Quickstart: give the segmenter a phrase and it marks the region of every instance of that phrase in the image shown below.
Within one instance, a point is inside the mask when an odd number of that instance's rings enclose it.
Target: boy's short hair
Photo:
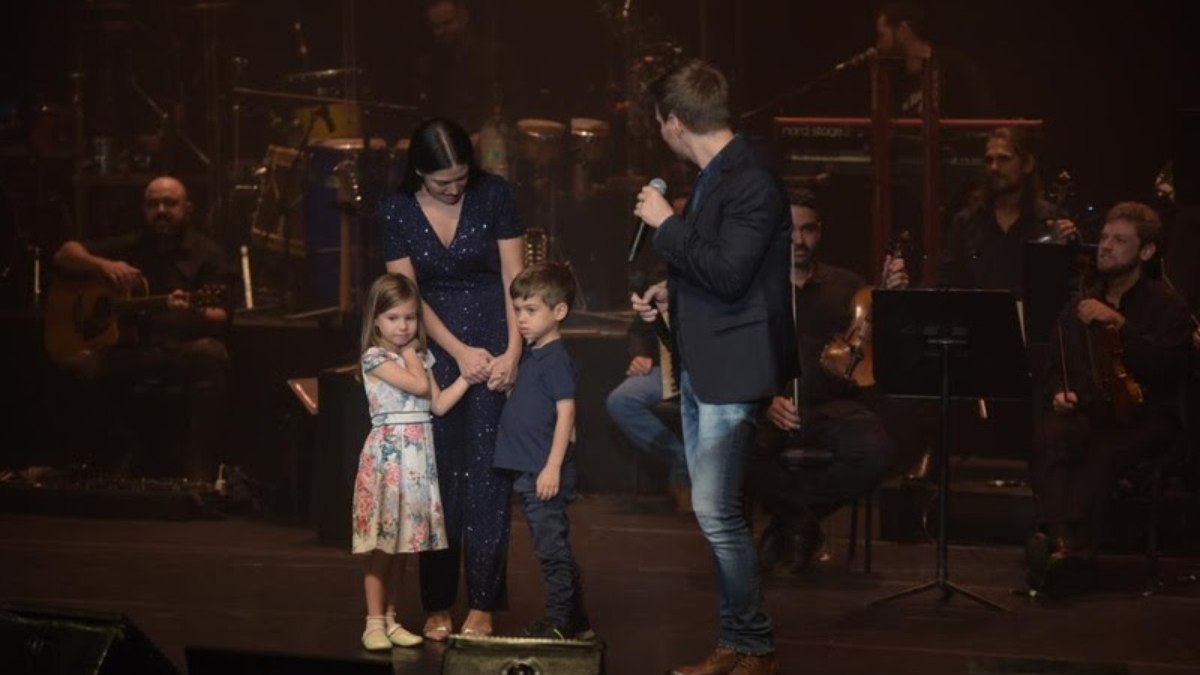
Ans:
[[[543,262],[528,266],[514,279],[510,287],[510,297],[514,300],[540,296],[550,309],[564,302],[570,310],[574,302],[575,286],[574,278],[568,266],[555,262]]]

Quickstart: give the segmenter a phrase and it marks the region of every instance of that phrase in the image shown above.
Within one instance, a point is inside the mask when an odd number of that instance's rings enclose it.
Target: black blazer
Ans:
[[[790,208],[781,181],[754,154],[748,143],[738,135],[714,159],[713,174],[706,178],[698,205],[690,207],[684,216],[670,216],[658,229],[653,240],[655,249],[668,264],[669,312],[675,350],[699,400],[714,404],[757,401],[780,393],[787,373],[793,371],[796,343],[790,309]]]

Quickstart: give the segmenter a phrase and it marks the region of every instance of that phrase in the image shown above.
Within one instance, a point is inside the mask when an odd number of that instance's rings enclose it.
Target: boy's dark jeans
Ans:
[[[575,499],[576,467],[573,460],[568,459],[562,466],[559,493],[545,502],[537,497],[537,473],[518,473],[514,482],[514,489],[520,500],[522,511],[530,529],[536,555],[539,559],[546,588],[546,619],[571,632],[577,632],[589,628],[583,608],[583,595],[580,574],[569,540],[570,523],[566,513],[566,506]]]

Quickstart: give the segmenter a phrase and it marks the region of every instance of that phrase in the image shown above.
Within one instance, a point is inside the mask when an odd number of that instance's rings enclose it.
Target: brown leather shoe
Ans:
[[[726,675],[732,672],[737,665],[740,657],[736,652],[726,647],[718,646],[714,652],[701,663],[676,667],[669,671],[668,675]]]
[[[736,654],[736,666],[730,671],[730,675],[775,675],[777,671],[775,662],[774,653],[759,656],[755,656],[743,654]]]

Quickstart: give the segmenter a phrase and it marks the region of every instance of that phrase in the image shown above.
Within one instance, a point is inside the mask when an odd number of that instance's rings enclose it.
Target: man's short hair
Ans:
[[[549,308],[553,308],[560,303],[565,303],[569,309],[573,306],[575,291],[574,278],[569,267],[558,262],[544,262],[528,266],[514,279],[510,287],[510,297],[514,300],[531,298],[539,295]]]
[[[884,16],[888,25],[895,28],[904,22],[908,23],[913,33],[922,40],[928,40],[928,29],[926,13],[923,7],[915,3],[909,2],[889,2],[882,5],[878,11],[876,16]]]
[[[821,210],[819,206],[819,200],[816,193],[811,189],[807,187],[798,185],[791,185],[786,188],[788,199],[791,206],[807,208],[811,209],[819,214]]]
[[[653,82],[650,89],[655,109],[664,120],[672,113],[690,132],[702,134],[729,128],[731,116],[728,104],[728,84],[724,75],[710,64],[697,60],[691,60],[666,73]]]
[[[1116,204],[1108,210],[1105,216],[1105,223],[1119,220],[1123,220],[1134,224],[1139,241],[1139,247],[1144,247],[1150,244],[1159,245],[1161,237],[1162,224],[1158,213],[1151,207],[1143,203],[1134,201],[1124,201]]]

